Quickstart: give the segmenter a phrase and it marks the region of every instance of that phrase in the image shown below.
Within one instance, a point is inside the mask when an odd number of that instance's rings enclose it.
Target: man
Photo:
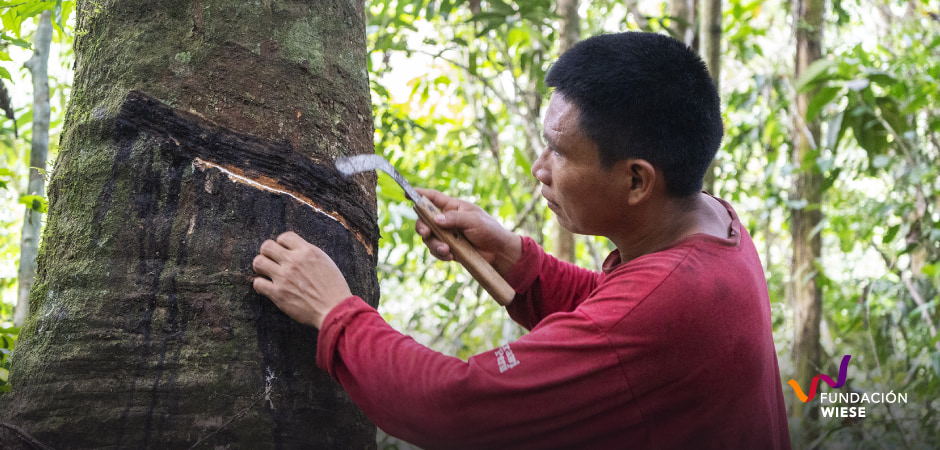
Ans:
[[[259,276],[254,286],[294,319],[320,329],[316,362],[343,385],[352,398],[377,425],[389,433],[427,448],[506,448],[781,449],[790,447],[780,379],[772,336],[770,306],[762,267],[750,237],[729,204],[700,192],[703,177],[721,142],[720,98],[702,61],[682,43],[661,35],[632,32],[588,38],[565,53],[549,71],[545,82],[554,89],[543,123],[546,146],[531,170],[543,186],[542,193],[563,226],[573,232],[607,237],[617,246],[598,274],[549,257],[533,240],[512,234],[477,207],[433,191],[421,191],[444,212],[434,220],[444,227],[460,229],[518,292],[508,309],[511,317],[532,331],[517,341],[463,361],[431,351],[392,329],[375,310],[353,295],[333,263],[323,252],[290,232],[264,244],[253,265]],[[430,236],[426,223],[415,225],[434,255],[447,261],[452,257],[446,244]]]

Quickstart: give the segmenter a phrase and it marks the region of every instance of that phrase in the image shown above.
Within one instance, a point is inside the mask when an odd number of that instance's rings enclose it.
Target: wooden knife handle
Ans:
[[[505,281],[492,265],[485,260],[471,243],[459,232],[455,230],[446,230],[439,227],[433,218],[441,212],[428,199],[422,197],[420,201],[416,202],[414,209],[419,216],[431,229],[433,234],[449,245],[451,252],[454,256],[455,260],[465,267],[474,279],[501,305],[506,306],[511,303],[516,294],[512,287]]]

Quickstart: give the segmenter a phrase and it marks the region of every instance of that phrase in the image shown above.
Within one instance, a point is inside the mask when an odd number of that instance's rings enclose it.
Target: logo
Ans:
[[[508,344],[501,346],[495,351],[495,355],[497,358],[497,362],[500,374],[515,367],[520,364],[520,362],[513,353]]]
[[[823,374],[819,374],[812,378],[808,397],[803,391],[795,379],[791,379],[788,383],[794,390],[798,398],[805,403],[811,401],[816,397],[818,385],[820,378],[833,388],[837,389],[842,387],[845,383],[847,376],[847,371],[848,365],[851,355],[845,355],[842,360],[839,372],[838,382],[834,382],[828,375]]]

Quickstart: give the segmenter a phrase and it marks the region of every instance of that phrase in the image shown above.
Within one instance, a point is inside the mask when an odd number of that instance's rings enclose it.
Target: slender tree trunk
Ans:
[[[29,176],[27,193],[30,195],[45,196],[44,175],[49,144],[49,132],[51,109],[48,76],[48,64],[52,35],[51,11],[45,11],[40,15],[34,45],[34,54],[25,65],[31,72],[33,88],[33,111],[31,149],[29,161]],[[21,249],[18,276],[18,295],[14,318],[14,326],[23,326],[28,313],[28,296],[36,276],[36,260],[40,239],[42,213],[28,206],[25,212],[21,238]]]
[[[697,30],[699,29],[695,26],[696,20],[696,15],[695,13],[698,1],[693,0],[669,0],[669,15],[673,17],[671,28],[677,38],[693,49],[698,49]]]
[[[716,86],[720,91],[722,23],[721,0],[702,0],[702,7],[700,33],[700,53],[703,57],[709,69],[710,74]],[[703,185],[703,189],[709,192],[715,193],[716,165],[713,160],[706,172]]]
[[[789,287],[790,300],[794,309],[794,340],[792,354],[795,371],[794,377],[801,386],[809,386],[812,377],[822,370],[822,350],[820,344],[820,330],[822,302],[821,289],[817,281],[817,262],[821,256],[821,240],[819,226],[822,222],[822,175],[814,162],[819,153],[817,145],[820,128],[818,122],[805,121],[807,107],[815,92],[798,93],[795,103],[792,162],[798,168],[790,199],[802,206],[791,209],[792,260]],[[796,0],[794,4],[794,12],[796,43],[795,80],[814,62],[822,58],[822,31],[825,0]],[[793,417],[815,419],[819,408],[808,408],[803,402],[793,401]],[[801,430],[807,438],[811,438],[815,427],[804,421]]]
[[[339,154],[372,153],[372,126],[366,63],[363,1],[333,0],[310,1],[128,0],[120,2],[78,1],[75,77],[61,148],[49,189],[50,209],[39,258],[38,276],[30,297],[31,313],[18,341],[11,381],[14,390],[2,399],[3,419],[54,448],[374,448],[376,430],[336,384],[315,365],[316,331],[296,324],[251,288],[251,263],[262,241],[292,229],[333,256],[354,292],[376,306],[378,299],[374,177],[362,176],[353,181],[341,179],[331,162]],[[15,436],[0,435],[0,442],[19,442]]]
[[[643,30],[647,29],[649,25],[647,17],[639,9],[639,0],[625,0],[625,5],[628,11],[634,15],[634,19],[637,24],[638,29]]]
[[[557,8],[559,16],[560,43],[559,54],[564,53],[581,39],[580,26],[580,19],[578,14],[579,0],[557,0]],[[565,229],[556,219],[553,224],[553,255],[560,259],[571,262],[575,262],[575,239],[573,233]]]

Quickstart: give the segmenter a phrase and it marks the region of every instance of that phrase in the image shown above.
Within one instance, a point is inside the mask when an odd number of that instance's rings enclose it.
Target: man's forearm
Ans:
[[[523,250],[522,237],[512,233],[512,238],[506,239],[506,244],[501,251],[497,252],[492,266],[505,278],[511,269],[521,258]]]

